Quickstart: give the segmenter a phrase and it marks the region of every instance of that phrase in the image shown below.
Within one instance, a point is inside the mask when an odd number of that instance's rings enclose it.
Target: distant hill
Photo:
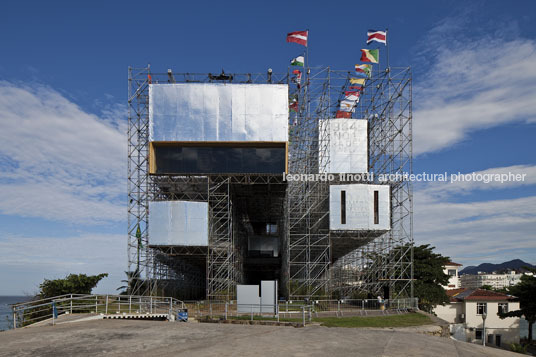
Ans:
[[[477,274],[478,271],[487,273],[498,272],[509,269],[514,270],[520,270],[522,267],[527,266],[532,268],[536,268],[536,266],[530,264],[523,261],[519,259],[515,259],[510,261],[501,263],[500,264],[484,263],[477,266],[468,266],[461,270],[459,274]]]

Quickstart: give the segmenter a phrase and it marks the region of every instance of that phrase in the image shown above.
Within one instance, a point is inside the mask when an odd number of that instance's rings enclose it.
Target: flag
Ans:
[[[148,79],[148,83],[151,84],[152,82],[152,78],[150,74],[147,75]]]
[[[293,70],[293,74],[295,74],[296,75],[295,80],[297,84],[300,84],[301,82],[302,72],[299,70]]]
[[[351,118],[352,113],[351,112],[347,112],[339,110],[338,110],[335,117],[338,118]]]
[[[355,68],[355,69],[358,74],[362,74],[368,77],[369,79],[371,76],[371,65],[367,64],[357,65],[356,63]]]
[[[303,45],[307,47],[308,35],[308,31],[296,31],[287,34],[287,42],[292,42],[297,43]]]
[[[304,56],[299,56],[291,60],[291,65],[296,66],[304,66]]]
[[[386,40],[387,32],[385,31],[381,31],[369,30],[367,34],[368,38],[367,41],[367,45],[374,41],[382,43],[386,45]]]
[[[139,224],[138,224],[136,232],[136,236],[138,243],[138,248],[143,248],[142,237],[140,228]]]
[[[365,49],[361,49],[361,53],[362,53],[360,61],[367,62],[378,63],[379,61],[379,50],[377,49],[373,49],[369,50]]]
[[[359,91],[355,90],[348,90],[350,91],[345,91],[345,97],[353,96],[358,97],[360,96]]]
[[[291,111],[296,112],[298,112],[298,103],[299,102],[295,101],[289,105],[290,112]]]
[[[362,78],[353,78],[353,77],[349,79],[349,82],[352,84],[358,84],[364,86],[365,84],[366,79]],[[357,67],[356,70],[357,72]]]
[[[342,100],[340,104],[340,110],[346,112],[353,112],[355,107],[356,101],[350,100]]]
[[[364,88],[363,87],[359,85],[357,86],[349,86],[348,89],[351,90],[355,90],[360,91]]]

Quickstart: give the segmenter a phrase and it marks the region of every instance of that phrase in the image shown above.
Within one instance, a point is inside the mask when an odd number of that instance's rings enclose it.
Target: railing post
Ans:
[[[337,315],[341,314],[340,313],[340,300],[338,300],[337,303]]]
[[[73,312],[73,296],[71,293],[70,298],[70,314],[74,313]]]
[[[252,304],[250,305],[251,311],[251,321],[253,321],[253,305]]]
[[[153,299],[151,295],[150,300],[150,310],[149,308],[150,314],[152,314],[153,303]]]
[[[211,319],[212,317],[212,304],[213,303],[209,302],[209,315]]]
[[[302,321],[304,328],[305,326],[305,306],[302,306]]]
[[[131,314],[131,309],[132,297],[133,296],[129,295],[129,314]]]
[[[227,320],[228,316],[228,302],[225,302],[225,320]]]
[[[16,312],[14,308],[13,311],[13,325],[15,330],[17,328],[16,317]]]
[[[366,309],[365,308],[365,301],[363,298],[362,303],[362,310]]]
[[[98,297],[99,296],[95,295],[95,312],[97,315],[98,311]]]
[[[106,295],[105,310],[105,315],[109,314],[108,313],[108,295]]]

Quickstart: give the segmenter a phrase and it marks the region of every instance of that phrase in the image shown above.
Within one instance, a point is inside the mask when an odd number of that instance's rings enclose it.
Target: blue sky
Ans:
[[[366,4],[320,1],[291,4],[282,1],[254,2],[93,1],[89,2],[35,1],[6,1],[0,26],[0,183],[0,294],[34,293],[43,278],[59,278],[71,272],[94,274],[104,272],[111,273],[96,289],[100,292],[114,292],[126,270],[126,127],[127,67],[151,65],[155,71],[200,72],[264,72],[268,68],[286,72],[288,61],[300,52],[299,46],[284,42],[287,31],[310,29],[310,65],[351,70],[358,61],[368,28],[389,28],[390,60],[393,66],[412,66],[414,77],[414,172],[512,172],[528,174],[525,182],[500,184],[452,184],[432,183],[415,185],[415,238],[418,243],[431,243],[443,254],[464,265],[503,261],[518,258],[536,264],[536,40],[536,2],[528,0],[506,6],[501,1],[440,1],[388,1]]]

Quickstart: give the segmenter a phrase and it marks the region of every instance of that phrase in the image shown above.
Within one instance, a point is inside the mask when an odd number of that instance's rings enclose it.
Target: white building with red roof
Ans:
[[[500,347],[504,344],[515,343],[519,343],[520,322],[520,318],[514,317],[509,317],[501,320],[498,314],[500,311],[505,312],[519,309],[519,303],[515,297],[501,293],[482,289],[473,289],[460,288],[456,289],[445,290],[451,301],[443,306],[441,304],[434,309],[434,313],[440,318],[451,324],[451,333],[455,339],[471,342],[482,343],[482,338],[486,339],[486,344]],[[485,317],[485,332],[484,329],[484,321],[483,317]]]

